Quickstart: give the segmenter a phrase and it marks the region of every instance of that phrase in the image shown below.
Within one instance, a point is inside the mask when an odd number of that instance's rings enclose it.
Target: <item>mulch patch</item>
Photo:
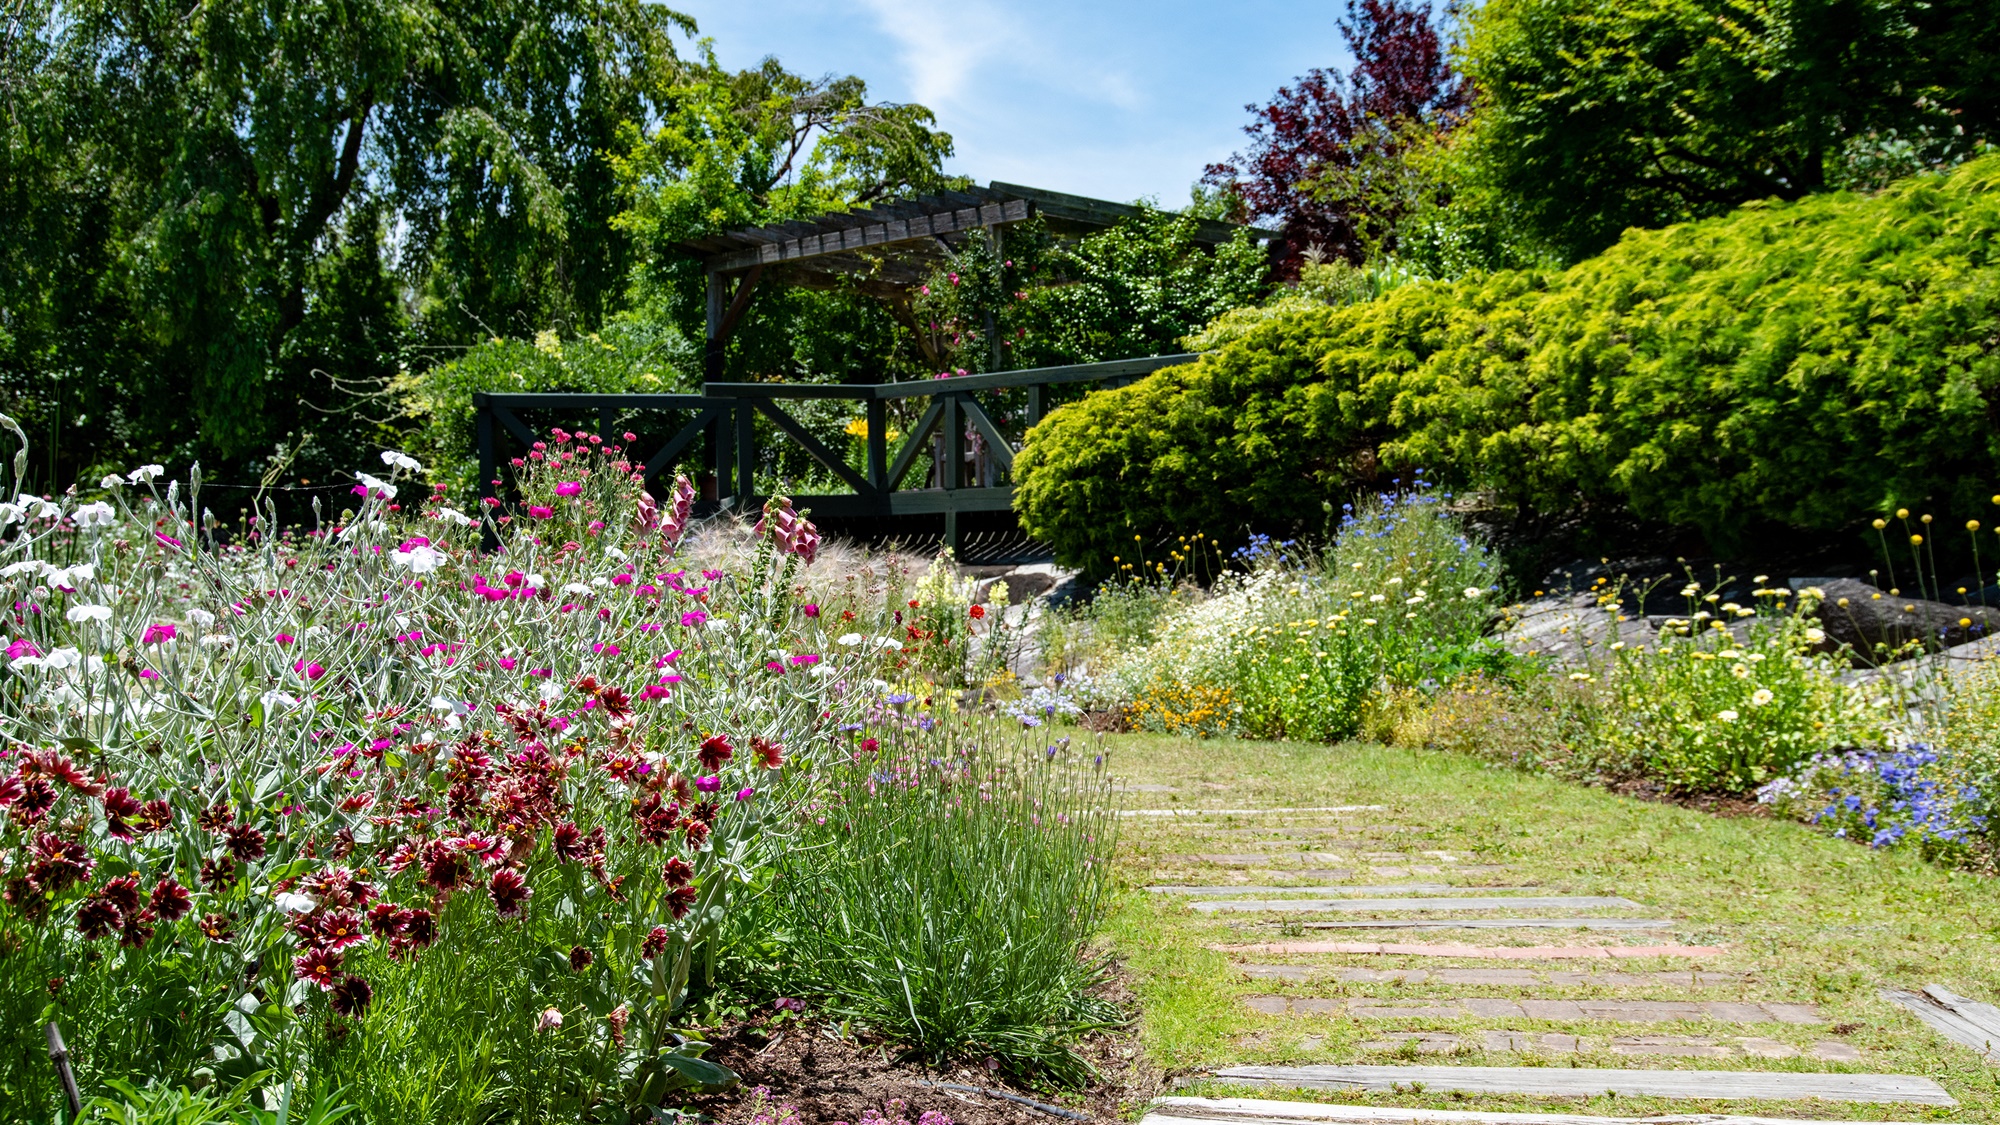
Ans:
[[[760,1015],[712,1035],[708,1057],[741,1075],[741,1087],[729,1093],[695,1100],[690,1107],[725,1125],[747,1125],[754,1113],[752,1090],[766,1087],[769,1111],[790,1104],[805,1125],[858,1122],[867,1109],[887,1114],[890,1100],[903,1101],[902,1116],[914,1123],[924,1112],[936,1110],[960,1125],[1063,1125],[1073,1119],[987,1094],[941,1088],[941,1083],[1003,1092],[1082,1115],[1095,1122],[1114,1122],[1165,1091],[1170,1077],[1149,1065],[1138,1045],[1136,1023],[1087,1037],[1075,1047],[1098,1072],[1099,1081],[1083,1090],[1046,1089],[1011,1083],[973,1058],[942,1067],[902,1056],[896,1042],[864,1031],[843,1038],[838,1025],[810,1020],[780,1022]],[[1122,971],[1102,986],[1104,995],[1132,1014],[1138,1004]]]
[[[1754,798],[1709,794],[1672,794],[1657,782],[1643,778],[1634,778],[1610,783],[1605,787],[1621,795],[1660,803],[1671,804],[1725,818],[1769,818],[1774,814],[1769,806],[1758,803]]]
[[[1080,1091],[1041,1090],[1009,1084],[976,1063],[941,1068],[900,1057],[895,1043],[865,1034],[841,1039],[836,1025],[802,1021],[774,1026],[762,1018],[737,1025],[716,1036],[707,1057],[739,1073],[743,1085],[732,1093],[697,1099],[690,1107],[726,1125],[747,1125],[753,1113],[751,1090],[768,1088],[768,1107],[795,1106],[799,1120],[810,1125],[859,1121],[867,1109],[885,1113],[892,1099],[905,1103],[901,1115],[914,1123],[925,1111],[938,1111],[959,1125],[1058,1125],[1071,1119],[994,1096],[940,1088],[940,1083],[1002,1091],[1104,1122],[1122,1120],[1125,1108],[1151,1099],[1162,1087],[1157,1075],[1149,1074],[1130,1031],[1090,1037],[1078,1046],[1103,1077],[1099,1083]]]

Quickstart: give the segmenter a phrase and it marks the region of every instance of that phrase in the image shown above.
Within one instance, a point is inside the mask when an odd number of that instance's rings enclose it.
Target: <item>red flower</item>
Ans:
[[[114,838],[127,843],[134,841],[136,833],[127,819],[140,814],[142,805],[131,796],[129,789],[122,787],[115,787],[106,790],[101,799],[107,821],[107,832]]]
[[[233,819],[233,809],[225,802],[218,802],[199,814],[197,823],[199,828],[212,834],[220,834],[227,831]]]
[[[295,979],[310,981],[324,990],[330,990],[338,978],[343,955],[330,950],[309,947],[294,959]]]
[[[783,765],[784,746],[780,743],[753,736],[751,742],[753,751],[762,766],[767,769],[777,769]]]
[[[33,777],[22,780],[23,793],[10,805],[9,814],[18,824],[31,825],[39,823],[53,807],[58,794],[49,781],[39,777]]]
[[[552,833],[552,848],[558,859],[563,862],[578,862],[584,857],[585,851],[583,847],[584,836],[580,829],[572,822],[565,821],[556,825]]]
[[[872,754],[878,751],[879,747],[879,741],[873,737],[863,739],[860,744],[860,750],[865,753]]]
[[[154,833],[166,830],[172,826],[172,810],[168,802],[162,798],[144,802],[135,821],[136,827],[147,833]]]
[[[440,891],[453,891],[465,885],[471,876],[470,866],[463,854],[446,842],[433,840],[423,846],[420,861],[423,865],[425,881]]]
[[[124,875],[107,880],[97,894],[118,909],[122,915],[137,912],[141,907],[143,900],[136,877],[131,875]]]
[[[719,769],[721,765],[729,760],[733,754],[733,747],[726,735],[716,734],[705,738],[699,748],[697,756],[702,766],[711,773]]]
[[[688,846],[692,849],[698,850],[708,837],[710,831],[707,823],[691,819],[683,827],[684,837]]]
[[[350,911],[338,911],[321,917],[317,927],[316,944],[331,951],[338,951],[363,942],[367,937],[362,918]]]
[[[976,604],[969,607],[969,616],[975,620],[983,619],[986,615],[985,606]]]
[[[51,833],[38,833],[30,847],[31,858],[28,870],[28,881],[38,891],[45,894],[56,893],[88,877],[95,866],[95,861],[89,858],[86,847],[79,841],[68,840]]]
[[[368,908],[366,919],[370,930],[377,938],[388,939],[400,936],[399,915],[403,912],[396,903],[383,901],[374,904]]]
[[[234,860],[227,856],[214,859],[204,859],[200,867],[198,877],[201,885],[213,891],[224,890],[236,882],[236,865]]]
[[[0,807],[5,807],[11,805],[21,797],[25,791],[25,784],[19,777],[12,774],[0,777]]]
[[[75,921],[79,933],[85,940],[95,940],[105,937],[121,926],[123,919],[116,905],[100,897],[92,897],[83,901],[77,909]]]
[[[206,939],[214,943],[227,943],[231,938],[232,922],[227,916],[216,913],[206,914],[197,924]]]
[[[150,898],[151,908],[160,917],[170,922],[177,920],[189,912],[192,906],[191,894],[169,874],[161,878],[152,890]]]
[[[266,853],[266,835],[261,831],[245,823],[232,825],[226,830],[228,838],[227,847],[232,856],[239,861],[247,863],[263,857]]]
[[[689,864],[677,856],[667,860],[662,871],[663,880],[670,886],[677,887],[686,885],[692,880],[693,871]]]
[[[593,953],[585,947],[579,945],[572,948],[569,955],[569,962],[573,971],[582,972],[593,962]]]
[[[344,1016],[355,1018],[363,1017],[373,998],[372,986],[366,979],[350,974],[345,974],[336,981],[330,990],[329,1002],[334,1011]]]
[[[598,699],[609,720],[616,724],[628,721],[632,713],[630,696],[624,691],[614,686],[607,685],[599,692]]]
[[[156,929],[153,924],[159,916],[152,909],[147,909],[126,915],[120,937],[121,946],[132,948],[144,947],[152,938]]]
[[[434,943],[437,937],[436,917],[430,910],[419,908],[400,912],[395,920],[399,936],[396,940],[406,948],[424,948]]]
[[[665,950],[670,940],[671,934],[664,926],[655,926],[642,941],[641,954],[643,959],[651,960],[661,955]]]
[[[667,905],[674,918],[679,921],[695,906],[698,899],[698,890],[693,886],[680,886],[672,889],[668,894]]]
[[[503,868],[495,873],[489,883],[487,888],[500,917],[517,917],[521,912],[523,904],[532,896],[532,892],[519,872],[512,869]]]

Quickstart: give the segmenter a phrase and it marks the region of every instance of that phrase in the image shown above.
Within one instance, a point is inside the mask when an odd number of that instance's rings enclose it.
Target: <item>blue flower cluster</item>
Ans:
[[[1935,748],[1915,743],[1904,749],[1891,751],[1858,750],[1818,756],[1801,769],[1797,780],[1785,779],[1760,789],[1760,799],[1809,801],[1817,807],[1808,818],[1813,823],[1833,828],[1834,835],[1862,840],[1879,849],[1908,842],[1927,847],[1962,844],[1986,828],[1986,817],[1977,812],[1981,795],[1975,786],[1940,779],[1942,756]]]
[[[1297,545],[1295,540],[1274,540],[1271,536],[1259,533],[1251,535],[1246,545],[1233,552],[1232,558],[1243,565],[1252,566],[1263,561],[1282,562],[1287,558],[1289,550]]]

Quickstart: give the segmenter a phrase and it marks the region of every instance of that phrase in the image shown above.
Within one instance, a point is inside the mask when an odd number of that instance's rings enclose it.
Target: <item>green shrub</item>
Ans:
[[[1132,535],[1204,530],[1227,537],[1311,521],[1322,501],[1374,487],[1387,472],[1430,467],[1445,484],[1484,489],[1515,509],[1549,514],[1589,501],[1622,503],[1641,516],[1699,529],[1724,551],[1774,526],[1827,530],[1851,525],[1854,513],[1925,500],[1969,510],[1998,466],[1992,403],[2000,400],[2000,266],[1992,252],[2000,222],[2000,156],[1941,175],[1916,176],[1875,195],[1825,194],[1789,204],[1753,204],[1722,218],[1626,235],[1608,252],[1556,274],[1510,271],[1401,286],[1360,305],[1286,313],[1257,325],[1203,360],[1058,409],[1031,433],[1016,466],[1022,522],[1070,563],[1105,574],[1110,554]]]
[[[1089,1064],[1068,1046],[1078,1034],[1119,1022],[1116,1008],[1092,994],[1108,967],[1084,950],[1106,909],[1116,824],[1104,758],[1039,743],[996,751],[952,725],[933,728],[892,710],[849,755],[825,766],[827,805],[810,815],[780,881],[797,987],[824,997],[828,1008],[888,1032],[932,1059],[993,1056],[1009,1071],[1079,1084],[1092,1074]]]

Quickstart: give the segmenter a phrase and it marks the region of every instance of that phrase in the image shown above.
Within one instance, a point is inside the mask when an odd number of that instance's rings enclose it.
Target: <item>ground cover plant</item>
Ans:
[[[220,540],[198,481],[164,483],[157,465],[103,483],[106,501],[20,499],[0,508],[13,599],[0,715],[8,740],[0,789],[0,932],[7,944],[0,1082],[7,1119],[44,1119],[54,1108],[41,1024],[60,1021],[89,1090],[120,1080],[232,1091],[294,1077],[300,1105],[339,1090],[365,1121],[623,1120],[686,1090],[726,1086],[729,1073],[704,1061],[696,1027],[730,1003],[722,981],[775,950],[762,903],[778,852],[807,829],[798,812],[912,664],[881,593],[900,589],[894,565],[874,585],[802,577],[823,545],[811,524],[776,500],[730,570],[680,558],[693,489],[681,479],[663,502],[646,495],[615,443],[560,434],[514,466],[521,507],[485,511],[502,550],[478,551],[479,521],[410,479],[418,464],[389,453],[381,477],[362,472],[348,507],[305,532]]]

